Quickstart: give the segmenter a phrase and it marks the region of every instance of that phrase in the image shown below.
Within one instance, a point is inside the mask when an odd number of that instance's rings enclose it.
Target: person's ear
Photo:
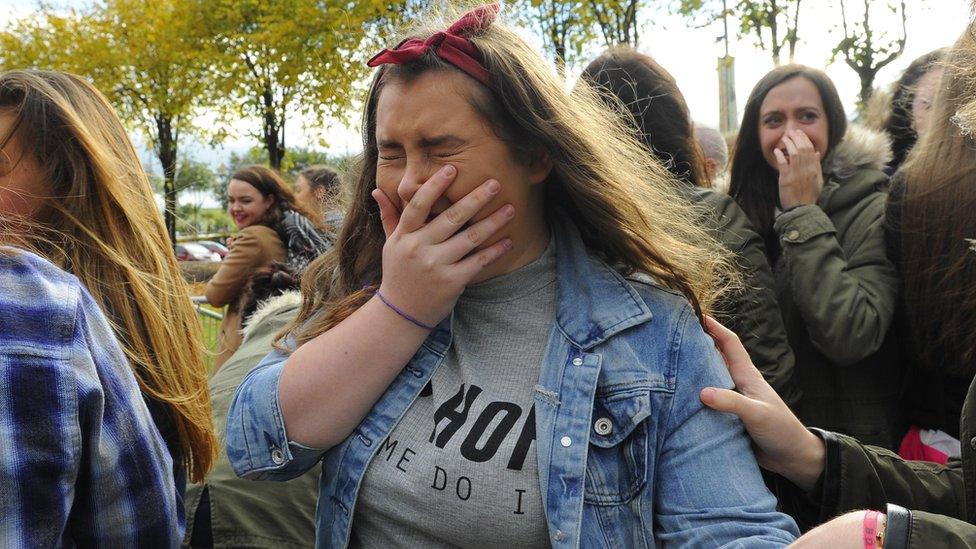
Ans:
[[[327,193],[325,186],[320,186],[313,189],[313,193],[317,201],[321,203],[325,201]]]
[[[536,148],[530,153],[528,165],[531,184],[536,184],[541,183],[548,178],[553,168],[553,162],[548,152],[541,148]]]
[[[706,157],[705,162],[705,168],[707,178],[711,183],[717,175],[718,171],[718,164],[715,159]]]

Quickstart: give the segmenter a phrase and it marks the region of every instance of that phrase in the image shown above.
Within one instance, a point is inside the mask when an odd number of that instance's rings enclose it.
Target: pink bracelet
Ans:
[[[880,513],[874,510],[867,510],[863,520],[863,537],[864,549],[880,549],[878,541],[881,536],[878,530],[878,524]]]

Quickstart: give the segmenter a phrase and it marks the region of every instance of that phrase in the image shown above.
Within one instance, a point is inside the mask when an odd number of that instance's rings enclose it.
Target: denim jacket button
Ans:
[[[970,441],[970,445],[973,450],[976,450],[976,436],[974,436]]]
[[[568,447],[572,444],[572,440],[569,436],[566,436],[562,437],[560,442],[563,447]]]
[[[562,540],[564,536],[561,530],[557,530],[554,534],[554,538],[557,542]]]
[[[574,359],[573,360],[572,362],[574,366],[581,366],[583,363],[583,359],[579,357],[578,357]]]
[[[597,434],[602,436],[606,436],[610,435],[613,431],[613,427],[612,423],[609,419],[604,417],[597,420],[594,425],[594,429]]]
[[[786,235],[786,239],[791,242],[795,241],[799,239],[800,235],[799,231],[795,230],[790,230]]]
[[[271,458],[274,464],[279,465],[283,464],[285,460],[283,452],[279,448],[275,447],[271,449]]]

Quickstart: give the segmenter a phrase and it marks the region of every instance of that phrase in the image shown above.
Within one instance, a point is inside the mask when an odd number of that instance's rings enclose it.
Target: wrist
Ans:
[[[824,471],[826,456],[826,445],[821,438],[803,427],[804,436],[796,443],[797,452],[779,473],[805,492],[810,492],[814,487]]]
[[[396,318],[398,322],[410,325],[414,328],[428,332],[435,329],[437,322],[428,320],[422,317],[415,316],[413,311],[408,310],[409,305],[404,305],[402,300],[399,300],[395,292],[392,296],[381,288],[376,288],[373,292],[373,296],[371,300],[377,302],[386,312],[391,318]]]
[[[864,512],[864,517],[862,523],[862,541],[864,549],[883,549],[885,544],[886,532],[886,514],[878,511],[870,510]]]
[[[804,206],[816,204],[818,197],[781,197],[780,205],[783,212]]]
[[[805,204],[794,204],[796,205],[783,206],[776,216],[777,217],[781,216],[787,213],[807,205]]]

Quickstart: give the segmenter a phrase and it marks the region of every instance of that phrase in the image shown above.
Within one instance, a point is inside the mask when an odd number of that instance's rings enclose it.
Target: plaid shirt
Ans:
[[[0,246],[0,470],[0,547],[102,546],[107,547],[177,547],[183,535],[183,518],[177,503],[170,455],[148,412],[132,372],[110,326],[97,304],[77,279],[35,255]]]

